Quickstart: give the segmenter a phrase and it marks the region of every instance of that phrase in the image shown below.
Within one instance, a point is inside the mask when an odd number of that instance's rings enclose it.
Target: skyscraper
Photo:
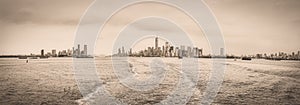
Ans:
[[[72,51],[73,56],[76,56],[77,52],[76,53],[77,49],[76,51],[74,47],[72,47],[72,49],[73,53]]]
[[[180,46],[179,57],[181,57],[185,56],[185,46]]]
[[[119,47],[118,52],[119,57],[121,54],[121,49]]]
[[[57,56],[55,48],[54,50],[53,48],[51,56],[52,55],[54,57],[56,57]]]
[[[198,57],[201,57],[203,54],[203,49],[201,48],[202,49],[197,49],[199,50],[198,53]]]
[[[130,56],[132,56],[132,48],[130,48],[129,55]]]
[[[87,45],[84,45],[84,55],[87,56]]]
[[[191,57],[192,49],[190,46],[187,46],[187,57]]]
[[[224,48],[220,48],[220,56],[225,56],[224,52]]]
[[[80,44],[78,44],[77,55],[77,56],[81,55],[80,52],[81,54],[80,48]]]
[[[155,49],[159,48],[158,47],[158,37],[155,37]]]
[[[44,49],[42,49],[41,52],[41,56],[44,56]]]
[[[125,49],[126,48],[122,47],[122,56],[125,56]]]
[[[165,55],[164,56],[168,57],[169,56],[169,52],[168,52],[170,47],[169,44],[169,42],[165,42]]]

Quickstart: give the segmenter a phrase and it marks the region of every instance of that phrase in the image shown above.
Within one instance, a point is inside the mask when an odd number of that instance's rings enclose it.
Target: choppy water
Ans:
[[[81,94],[75,79],[73,68],[73,60],[70,58],[51,58],[49,59],[31,60],[27,64],[25,60],[13,59],[0,59],[0,105],[30,105],[51,104],[71,105],[86,104],[87,101],[95,100],[92,93],[95,93],[95,90],[87,88],[88,92],[84,93],[85,99]],[[273,61],[263,60],[241,61],[226,60],[226,69],[224,81],[220,90],[213,103],[214,104],[300,104],[300,62],[294,61]],[[137,91],[119,83],[118,79],[113,70],[112,63],[109,58],[97,58],[96,60],[97,74],[112,97],[122,102],[132,104],[155,104],[166,99],[172,90],[174,90],[180,78],[180,60],[171,58],[163,58],[162,60],[167,67],[167,74],[164,81],[154,89],[149,91]],[[194,92],[187,104],[196,104],[200,102],[199,96],[201,96],[202,92],[205,88],[208,75],[211,69],[211,59],[200,59],[199,64],[201,72],[199,81],[196,86],[198,90]],[[151,63],[149,62],[153,58],[132,58],[130,61],[137,78],[146,79],[152,73],[146,70]],[[82,80],[88,84],[96,81]],[[85,63],[85,59],[80,62]],[[99,86],[95,83],[95,87]]]

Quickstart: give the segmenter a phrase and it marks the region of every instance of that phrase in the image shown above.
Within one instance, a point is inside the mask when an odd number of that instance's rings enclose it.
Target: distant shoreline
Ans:
[[[35,56],[25,55],[0,55],[0,58],[14,58],[19,59],[23,57],[27,57],[29,59],[33,57],[40,57],[40,59],[44,59],[46,58],[44,58],[40,56],[34,55]],[[241,57],[221,57],[217,56],[215,57],[209,56],[211,57],[204,56],[206,57],[197,57],[195,58],[210,59],[239,59],[239,60],[243,58]],[[252,59],[261,59],[273,61],[282,61],[280,60],[285,61],[300,61],[300,59],[280,59],[264,58],[258,58],[252,57]],[[78,57],[68,56],[64,56],[62,57],[47,57],[46,59],[49,58],[76,58]],[[175,57],[140,57],[143,58],[177,58]],[[105,57],[104,58],[112,57],[114,56],[94,56],[94,58],[101,58]],[[124,57],[128,57],[132,58],[131,57],[135,58],[137,56],[122,56]],[[116,55],[115,57],[117,57]],[[83,56],[82,58],[84,58]],[[140,58],[139,56],[138,58]]]

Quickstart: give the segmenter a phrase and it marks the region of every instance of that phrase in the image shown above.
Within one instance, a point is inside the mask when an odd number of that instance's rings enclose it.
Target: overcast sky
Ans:
[[[212,10],[216,17],[222,29],[228,54],[245,54],[268,53],[281,51],[290,52],[300,50],[300,0],[207,0],[205,1]],[[94,0],[0,0],[0,54],[22,54],[39,53],[42,48],[48,51],[55,49],[59,50],[71,48],[72,47],[76,29],[80,19],[84,12],[93,1]],[[106,37],[98,38],[103,40],[99,46],[101,47],[106,42],[111,42],[112,40]],[[107,51],[98,50],[96,54],[107,54]],[[204,43],[199,42],[197,46],[207,48]],[[144,26],[137,24],[139,29]],[[127,18],[118,18],[117,19],[123,20]],[[145,29],[151,29],[151,26]],[[152,45],[153,41],[148,43]],[[170,29],[164,29],[167,31]],[[136,11],[138,14],[139,10]]]

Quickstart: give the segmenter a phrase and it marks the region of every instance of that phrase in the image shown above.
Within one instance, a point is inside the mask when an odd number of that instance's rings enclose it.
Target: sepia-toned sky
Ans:
[[[286,52],[299,51],[300,47],[300,0],[205,0],[205,1],[215,15],[223,32],[226,48],[228,54],[235,54],[239,55],[244,54],[269,53],[282,51]],[[71,48],[72,47],[76,29],[81,17],[93,0],[0,0],[0,55],[17,54],[22,54],[39,53],[42,48],[48,51],[55,49],[59,50]],[[105,40],[101,43],[104,44],[106,42],[110,42],[111,38],[106,37],[102,37],[101,40]],[[96,54],[108,54],[110,51],[100,51]],[[153,45],[153,41],[148,43]],[[198,44],[200,48],[202,44]],[[170,31],[167,28],[166,31]]]

